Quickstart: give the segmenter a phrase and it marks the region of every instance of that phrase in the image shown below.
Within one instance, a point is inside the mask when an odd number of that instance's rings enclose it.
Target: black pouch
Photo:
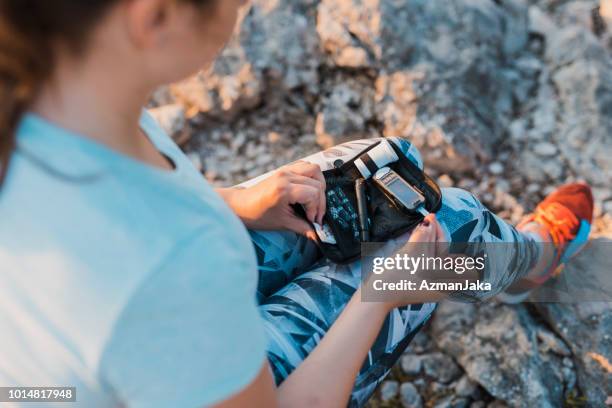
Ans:
[[[353,160],[346,162],[339,167],[323,171],[327,186],[326,191],[327,211],[323,222],[331,228],[337,244],[326,243],[318,239],[318,244],[324,256],[337,263],[348,263],[358,258],[361,252],[360,225],[357,210],[357,200],[355,190],[355,181],[363,177],[355,165],[355,161],[380,143],[373,144],[355,156]],[[399,207],[383,193],[370,176],[365,182],[369,220],[370,242],[383,242],[410,230],[422,221],[424,217],[421,213]],[[400,148],[393,143],[389,142],[397,154],[398,160],[385,165],[397,173],[412,186],[419,190],[425,198],[424,207],[430,212],[436,212],[441,206],[441,191],[433,179],[427,175],[401,152]],[[300,207],[297,211],[304,214]]]

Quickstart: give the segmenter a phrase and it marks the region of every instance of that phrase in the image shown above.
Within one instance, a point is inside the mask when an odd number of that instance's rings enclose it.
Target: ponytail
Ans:
[[[61,44],[77,54],[83,51],[88,36],[93,26],[109,8],[120,0],[0,0],[0,189],[8,173],[11,156],[16,146],[16,130],[23,115],[30,107],[42,85],[52,74],[56,46]]]
[[[32,33],[32,38],[28,38],[28,34],[17,30],[5,0],[0,0],[0,188],[6,178],[12,153],[16,144],[16,130],[21,118],[31,103],[42,82],[47,78],[51,65],[49,51],[45,51],[44,40]]]
[[[93,27],[110,8],[121,0],[0,0],[0,188],[7,175],[11,155],[16,145],[16,130],[23,115],[29,108],[44,82],[51,76],[54,63],[54,48],[59,44],[64,45],[76,54],[84,51],[88,35]],[[182,0],[197,5],[212,5],[217,3],[210,0]]]

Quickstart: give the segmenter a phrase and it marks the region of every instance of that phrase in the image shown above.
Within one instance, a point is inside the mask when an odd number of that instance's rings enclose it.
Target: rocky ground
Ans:
[[[211,70],[158,91],[150,103],[157,117],[214,184],[231,185],[333,144],[357,138],[397,135],[406,137],[421,148],[428,172],[438,178],[440,185],[466,188],[506,219],[514,223],[558,183],[584,179],[593,185],[597,203],[594,236],[603,243],[612,233],[612,0],[579,0],[254,0],[231,41]],[[415,339],[388,380],[381,387],[371,407],[543,407],[612,405],[612,304],[603,302],[525,304],[511,307],[494,302],[480,305],[441,303],[430,325]],[[572,267],[579,273],[589,273],[594,259],[601,270],[612,271],[604,243],[586,252]]]

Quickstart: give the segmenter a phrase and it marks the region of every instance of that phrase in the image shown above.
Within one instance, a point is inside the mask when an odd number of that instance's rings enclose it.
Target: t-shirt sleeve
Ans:
[[[266,341],[262,320],[255,302],[256,266],[248,256],[239,256],[223,245],[223,241],[206,239],[202,236],[197,236],[180,245],[169,257],[167,261],[140,285],[121,313],[107,342],[100,362],[100,376],[121,402],[130,407],[155,407],[198,408],[216,403],[238,392],[252,382],[264,364]]]

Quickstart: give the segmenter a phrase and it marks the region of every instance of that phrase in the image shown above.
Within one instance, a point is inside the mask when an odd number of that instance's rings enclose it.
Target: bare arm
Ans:
[[[278,407],[277,391],[267,362],[265,362],[262,367],[258,375],[251,384],[237,394],[233,395],[228,399],[216,405],[215,408],[242,408],[246,407],[255,408],[273,408]]]
[[[257,184],[247,188],[221,188],[216,190],[218,193],[248,228],[266,230],[289,230],[304,235],[312,236],[313,232],[308,222],[295,214],[292,205],[299,204],[304,208],[307,217],[310,222],[321,223],[326,210],[325,189],[325,180],[321,171],[317,165],[304,162],[296,162],[281,168],[270,176]]]
[[[341,407],[346,406],[358,372],[381,328],[385,318],[390,310],[388,305],[384,303],[369,303],[361,301],[361,293],[359,289],[354,295],[344,310],[317,347],[287,379],[281,386],[278,394],[281,407]]]
[[[216,408],[241,408],[247,406],[255,408],[292,407],[341,407],[346,406],[358,372],[383,323],[386,316],[389,312],[389,306],[383,303],[371,303],[361,302],[359,289],[354,295],[345,309],[318,346],[290,376],[275,390],[267,364],[263,368],[257,378],[245,389],[228,400],[217,405]]]
[[[343,311],[319,344],[297,369],[287,378],[275,392],[271,384],[270,373],[265,370],[255,382],[241,393],[219,406],[221,408],[237,408],[245,406],[256,407],[341,407],[346,406],[360,368],[378,334],[387,315],[393,308],[402,305],[394,302],[378,303],[361,301],[361,291],[359,288]],[[410,241],[433,242],[438,238],[439,230],[432,215],[429,227],[418,227],[412,235]],[[445,296],[437,293],[428,295],[423,293],[423,300],[433,300]],[[267,400],[263,401],[261,396],[266,396]]]
[[[275,390],[267,363],[255,381],[243,391],[217,406],[217,408],[241,408],[247,406],[255,408],[292,407],[341,407],[346,406],[358,372],[389,311],[388,305],[381,303],[369,303],[361,302],[360,291],[357,291],[345,309],[318,346],[292,374],[283,382],[279,388]]]

